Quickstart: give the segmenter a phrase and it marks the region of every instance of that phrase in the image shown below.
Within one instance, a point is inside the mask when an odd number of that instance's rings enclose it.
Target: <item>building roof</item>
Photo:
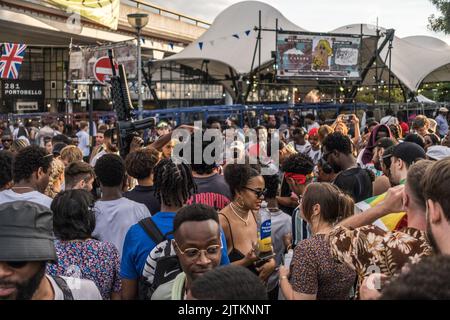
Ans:
[[[172,61],[201,70],[203,62],[207,59],[209,73],[211,77],[229,75],[231,71],[238,75],[246,75],[259,66],[258,51],[255,52],[257,33],[254,29],[258,24],[258,12],[262,13],[261,26],[266,29],[275,29],[276,18],[278,21],[278,27],[284,30],[295,31],[308,31],[291,22],[272,6],[258,1],[245,1],[230,6],[218,15],[208,30],[199,38],[179,53],[157,62],[154,67]],[[416,91],[422,82],[450,81],[450,46],[439,39],[427,36],[415,36],[402,38],[395,37],[393,41],[391,71],[404,86],[411,91]],[[367,24],[352,24],[331,31],[331,33],[354,34],[360,34],[362,29],[364,35],[361,56],[362,65],[369,60],[375,49],[376,26]],[[275,49],[275,33],[270,31],[262,31],[261,62],[263,66],[272,61],[272,53]],[[383,64],[389,47],[385,46],[378,58],[378,63]],[[382,37],[378,43],[380,45],[386,35],[386,28],[380,28]],[[387,84],[388,78],[388,72],[384,72],[383,77]],[[368,74],[366,84],[371,78],[373,72]],[[253,57],[256,52],[255,59],[252,67]]]

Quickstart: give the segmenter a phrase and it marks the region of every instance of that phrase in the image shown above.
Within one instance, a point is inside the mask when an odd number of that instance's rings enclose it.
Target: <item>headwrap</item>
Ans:
[[[314,137],[314,136],[318,135],[318,128],[311,128],[313,129],[309,130],[308,134],[310,137]]]
[[[284,174],[285,178],[291,178],[299,184],[303,185],[306,184],[307,180],[313,176],[312,173],[306,175],[295,173],[287,172]]]

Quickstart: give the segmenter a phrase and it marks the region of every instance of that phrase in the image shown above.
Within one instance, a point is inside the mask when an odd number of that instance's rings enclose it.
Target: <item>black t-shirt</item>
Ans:
[[[359,202],[372,197],[373,193],[372,181],[369,174],[366,170],[359,167],[356,167],[345,170],[338,174],[333,183],[343,191],[347,193],[354,199],[355,203]]]
[[[224,177],[216,173],[215,175],[207,177],[202,178],[194,177],[194,181],[197,186],[197,193],[190,198],[187,202],[188,206],[190,204],[196,203],[208,205],[218,210],[223,209],[232,199],[230,190],[228,185],[225,181]]]
[[[282,180],[280,192],[280,197],[290,197],[292,192],[289,186],[289,185],[283,177]],[[279,205],[279,209],[291,216],[292,216],[295,209],[295,207],[287,207],[280,204]]]
[[[156,213],[160,212],[161,207],[160,203],[155,195],[155,190],[154,186],[140,186],[138,185],[132,190],[124,193],[124,197],[139,203],[146,205],[152,215],[156,214]]]

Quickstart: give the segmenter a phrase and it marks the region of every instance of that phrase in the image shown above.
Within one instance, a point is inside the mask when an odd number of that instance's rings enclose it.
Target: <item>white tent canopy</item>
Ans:
[[[248,75],[252,70],[252,64],[257,38],[257,33],[253,28],[258,25],[259,10],[262,14],[261,27],[267,29],[275,29],[275,20],[278,19],[278,28],[291,31],[307,31],[294,24],[284,17],[278,10],[267,4],[256,1],[245,1],[230,6],[217,16],[210,28],[198,39],[187,47],[181,52],[155,63],[155,68],[171,61],[200,70],[203,62],[208,60],[208,68],[210,76],[219,78],[225,75],[231,75],[231,71],[238,75]],[[393,41],[391,71],[404,86],[411,91],[416,92],[422,82],[450,81],[450,46],[438,39],[426,36],[415,36],[403,38],[395,37]],[[376,34],[376,26],[364,24],[354,24],[335,29],[331,33],[354,34],[360,34],[362,29],[364,35],[373,36],[364,38],[366,50],[362,52],[362,62],[368,61],[375,50],[370,47]],[[275,49],[275,33],[270,31],[263,31],[261,45],[261,66],[272,61],[272,53]],[[387,45],[378,57],[378,62],[384,61],[388,50]],[[386,29],[380,28],[382,35],[379,45],[383,42]],[[258,67],[258,51],[255,58],[253,70]],[[372,73],[369,73],[365,83],[370,82]],[[388,80],[388,72],[384,71],[384,79]],[[247,35],[248,30],[252,31]]]

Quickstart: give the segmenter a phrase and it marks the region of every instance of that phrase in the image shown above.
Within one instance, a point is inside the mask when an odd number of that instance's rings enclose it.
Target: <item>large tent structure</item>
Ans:
[[[259,24],[259,12],[261,12],[261,29],[275,29],[277,19],[279,30],[300,31],[308,31],[287,20],[278,10],[267,4],[256,1],[245,1],[230,6],[217,16],[210,28],[198,39],[179,53],[154,63],[153,72],[167,63],[176,63],[197,70],[204,71],[206,63],[208,76],[221,82],[235,100],[251,82],[241,80],[252,78],[258,68],[260,72],[268,71],[274,64],[273,53],[276,49],[275,32],[262,30],[261,35],[260,57],[256,46],[258,33],[255,29]],[[450,46],[436,38],[425,36],[416,36],[401,38],[394,36],[394,31],[365,24],[352,24],[330,31],[330,33],[349,34],[362,34],[361,68],[366,70],[363,81],[350,83],[355,89],[357,85],[365,86],[391,82],[401,87],[405,93],[416,93],[422,82],[439,82],[450,81]],[[308,82],[312,86],[321,84],[315,80],[296,80],[299,86]],[[240,92],[236,89],[241,79]]]

